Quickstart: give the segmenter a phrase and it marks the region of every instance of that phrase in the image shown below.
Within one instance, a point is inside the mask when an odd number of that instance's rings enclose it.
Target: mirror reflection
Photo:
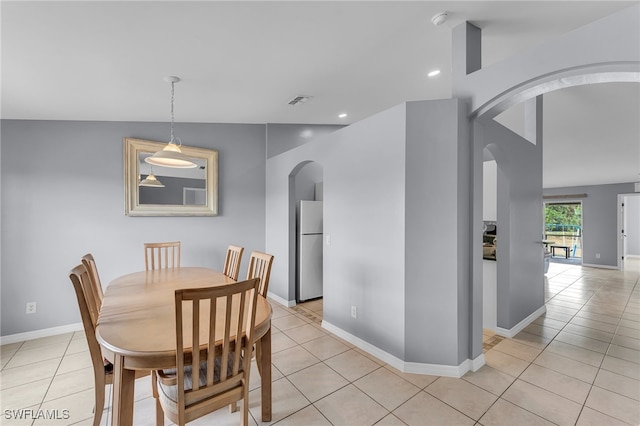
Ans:
[[[197,158],[193,160],[199,167],[188,169],[182,168],[180,169],[156,166],[152,166],[144,161],[145,158],[150,156],[154,153],[144,152],[139,153],[138,169],[140,173],[140,181],[143,182],[151,172],[162,186],[149,186],[139,185],[139,204],[146,204],[171,205],[206,205],[206,160]]]
[[[163,149],[167,143],[124,138],[125,203],[125,213],[130,216],[217,216],[217,172],[218,162],[217,151],[209,149],[181,146],[182,152],[198,165],[188,169],[157,166],[146,163],[144,159]]]

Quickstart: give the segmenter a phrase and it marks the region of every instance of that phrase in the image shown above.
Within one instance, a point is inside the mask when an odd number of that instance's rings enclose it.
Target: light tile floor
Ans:
[[[273,423],[280,425],[545,425],[638,425],[640,421],[640,308],[639,263],[628,265],[624,272],[551,263],[545,284],[547,312],[513,339],[500,339],[486,332],[485,367],[460,379],[402,373],[321,328],[322,301],[314,301],[289,309],[273,303]],[[0,425],[91,424],[93,401],[92,370],[83,333],[72,333],[1,346],[0,397]],[[134,424],[154,425],[154,405],[148,375],[136,382]],[[239,415],[223,409],[191,423],[195,425],[238,425]],[[259,376],[254,365],[249,402],[250,424],[260,424]],[[23,408],[52,413],[61,419],[16,420],[14,410]],[[111,415],[106,408],[101,424],[108,424]]]

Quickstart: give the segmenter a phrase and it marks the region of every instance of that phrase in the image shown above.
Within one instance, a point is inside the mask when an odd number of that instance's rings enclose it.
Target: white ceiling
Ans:
[[[608,1],[565,2],[479,1],[378,1],[374,2],[284,1],[106,2],[1,1],[2,66],[1,116],[8,119],[140,121],[169,121],[170,86],[162,77],[175,74],[183,79],[176,85],[175,122],[288,123],[348,124],[408,100],[448,98],[451,94],[451,28],[467,19],[483,29],[483,66],[493,63],[636,3]],[[640,181],[640,83],[613,83],[567,89],[545,95],[544,158],[544,187]],[[498,118],[515,130],[520,125],[517,106]],[[439,28],[431,24],[431,17],[439,11],[449,11],[449,20]],[[298,94],[314,96],[309,102],[293,108],[286,103]],[[425,74],[436,68],[443,72],[432,79]],[[346,119],[337,118],[342,111],[348,114]]]

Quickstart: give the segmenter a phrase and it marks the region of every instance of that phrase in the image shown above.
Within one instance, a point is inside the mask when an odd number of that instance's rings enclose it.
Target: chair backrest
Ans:
[[[229,245],[226,254],[224,265],[223,274],[235,280],[239,279],[238,278],[240,265],[242,256],[244,249],[245,248],[233,245]]]
[[[147,271],[152,270],[159,269],[180,268],[180,252],[181,244],[178,240],[177,242],[170,242],[148,243],[144,243],[145,251],[145,267]]]
[[[266,298],[268,289],[271,268],[274,256],[269,254],[257,251],[252,251],[247,275],[247,279],[256,278],[260,278],[259,294]]]
[[[99,311],[92,312],[95,308],[92,302],[94,298],[89,273],[86,267],[82,263],[71,270],[69,276],[75,291],[82,320],[83,325],[96,378],[95,386],[104,386],[104,362],[100,346],[96,339],[95,332]],[[101,378],[101,382],[97,380]]]
[[[101,308],[102,302],[104,295],[95,260],[92,254],[89,253],[82,257],[82,263],[88,271],[89,277],[91,284],[91,288],[95,303],[95,307],[99,313],[99,311]]]
[[[208,412],[216,410],[248,395],[249,377],[258,290],[258,279],[252,279],[237,283],[206,288],[175,290],[176,337],[177,402],[179,424],[183,424]],[[184,371],[185,366],[190,366],[192,373],[191,389],[185,390]],[[197,373],[206,361],[206,376]],[[188,317],[183,319],[183,313]]]

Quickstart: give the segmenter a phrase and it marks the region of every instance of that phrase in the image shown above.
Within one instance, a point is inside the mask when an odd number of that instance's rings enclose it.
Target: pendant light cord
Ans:
[[[175,138],[174,135],[174,88],[175,82],[171,81],[171,100],[170,115],[171,119],[170,132],[171,132],[170,143],[174,143]]]

